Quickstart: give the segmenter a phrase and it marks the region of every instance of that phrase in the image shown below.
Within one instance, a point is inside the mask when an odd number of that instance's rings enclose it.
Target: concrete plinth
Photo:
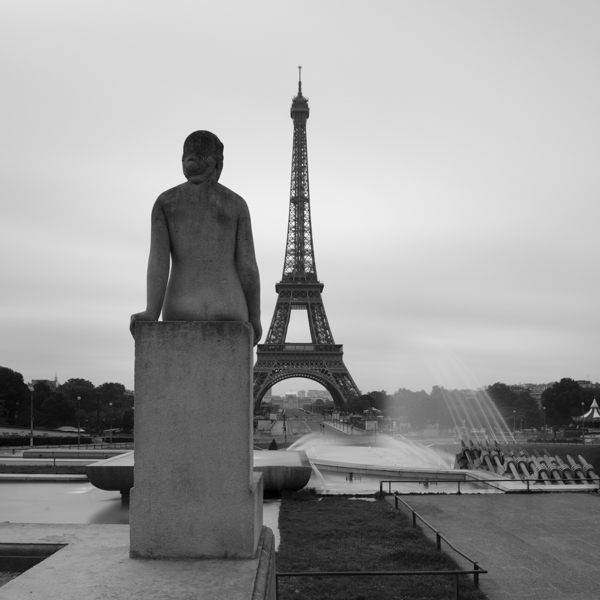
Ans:
[[[252,558],[255,554],[262,526],[262,480],[260,474],[253,475],[252,448],[252,329],[249,324],[234,322],[137,322],[136,327],[135,385],[135,472],[130,504],[130,556],[138,558]]]

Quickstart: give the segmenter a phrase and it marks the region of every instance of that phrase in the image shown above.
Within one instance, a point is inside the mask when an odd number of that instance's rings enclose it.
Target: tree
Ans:
[[[581,402],[587,410],[594,396],[594,390],[581,388],[577,382],[569,378],[563,378],[542,392],[542,405],[546,407],[546,416],[547,424],[553,426],[562,426],[572,424],[571,418],[582,414]]]
[[[72,378],[59,387],[59,391],[69,400],[73,403],[76,408],[76,413],[74,421],[75,425],[79,424],[84,429],[89,427],[89,423],[95,421],[94,417],[97,412],[97,395],[95,386],[90,381],[80,378]]]
[[[450,429],[455,425],[452,408],[460,398],[455,391],[447,390],[442,386],[434,386],[431,391],[429,405],[430,414],[429,418],[432,423],[437,423],[440,428],[445,429]]]
[[[40,411],[44,401],[52,395],[53,391],[51,387],[47,383],[43,381],[39,381],[33,385],[33,399],[34,411]]]
[[[93,412],[96,407],[96,388],[90,381],[79,378],[72,378],[60,386],[58,390],[68,399],[77,404],[77,398],[81,397],[80,406],[81,410],[85,413]]]
[[[55,392],[45,381],[39,381],[34,384],[32,393],[34,416],[34,422],[36,426],[42,427],[46,425],[45,416],[42,411],[42,407],[45,401],[52,396]]]
[[[41,419],[46,426],[53,428],[69,425],[75,425],[76,419],[76,406],[75,402],[69,399],[61,392],[53,392],[44,402],[41,408]]]
[[[513,408],[516,398],[515,392],[506,384],[497,382],[497,383],[487,387],[486,392],[501,414]]]
[[[370,402],[370,406],[375,409],[384,412],[388,413],[389,409],[391,405],[391,398],[384,389],[380,391],[372,391],[367,394],[371,399]]]
[[[512,388],[502,383],[497,383],[487,387],[486,392],[488,396],[492,401],[507,424],[511,424],[511,418],[515,422],[511,425],[516,427],[518,423],[523,423],[525,427],[538,427],[542,424],[543,418],[541,409],[537,401],[533,398],[528,390]]]
[[[372,398],[368,394],[364,394],[360,396],[354,396],[349,399],[346,403],[346,411],[353,414],[361,414],[371,406]]]
[[[30,402],[30,392],[27,386],[24,382],[22,374],[7,367],[0,367],[0,422],[9,425],[22,425],[27,424],[29,418]]]
[[[108,382],[102,384],[96,388],[98,401],[96,414],[97,426],[100,431],[100,422],[109,425],[114,415],[114,419],[113,427],[117,427],[117,423],[122,419],[125,408],[131,408],[133,404],[132,397],[126,398],[126,389],[124,385],[119,383]]]
[[[400,414],[394,416],[406,416],[409,423],[413,429],[420,430],[424,428],[427,424],[429,419],[429,395],[424,391],[414,392],[408,389],[400,388],[393,396],[397,408]]]
[[[121,404],[124,400],[126,389],[124,385],[119,383],[111,383],[107,382],[100,385],[96,388],[101,404],[108,405],[110,401],[114,404]]]
[[[516,418],[520,420],[522,419],[525,427],[532,428],[542,427],[543,421],[543,414],[538,402],[532,397],[529,391],[525,390],[519,392],[515,402]]]
[[[124,433],[131,433],[134,428],[134,408],[128,408],[123,411],[121,422],[121,427]]]

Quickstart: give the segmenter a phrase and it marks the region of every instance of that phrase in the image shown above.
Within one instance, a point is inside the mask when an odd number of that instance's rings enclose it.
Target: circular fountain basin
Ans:
[[[305,487],[313,472],[305,451],[254,451],[254,471],[263,473],[263,489],[265,494],[277,494],[284,490],[291,491],[296,491]],[[103,490],[117,490],[124,494],[128,494],[134,484],[134,451],[94,463],[86,467],[86,473],[89,481],[96,487]]]
[[[284,491],[297,491],[305,487],[309,481],[312,474],[312,468],[305,451],[254,451],[254,471],[263,473],[263,489],[266,494],[278,494]]]

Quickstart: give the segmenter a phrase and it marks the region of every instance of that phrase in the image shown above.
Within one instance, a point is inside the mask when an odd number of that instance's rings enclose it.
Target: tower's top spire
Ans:
[[[302,90],[301,71],[302,67],[300,66],[298,67],[299,73],[298,90],[298,94],[293,99],[291,110],[291,117],[295,120],[299,118],[306,119],[309,117],[308,99],[302,95]]]

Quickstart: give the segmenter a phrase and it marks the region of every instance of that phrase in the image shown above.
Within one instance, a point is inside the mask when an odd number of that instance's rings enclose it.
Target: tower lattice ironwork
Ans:
[[[343,360],[343,345],[335,344],[322,299],[323,283],[318,281],[315,261],[311,226],[306,124],[309,114],[308,99],[302,95],[302,82],[299,78],[298,93],[293,99],[291,111],[294,126],[289,215],[285,256],[282,279],[276,286],[278,297],[271,324],[264,344],[257,345],[257,361],[254,368],[254,395],[255,409],[259,408],[264,394],[275,384],[283,380],[294,377],[308,378],[321,384],[329,391],[338,407],[344,407],[347,400],[360,393]],[[292,310],[303,310],[307,312],[311,343],[286,343],[287,332]]]

